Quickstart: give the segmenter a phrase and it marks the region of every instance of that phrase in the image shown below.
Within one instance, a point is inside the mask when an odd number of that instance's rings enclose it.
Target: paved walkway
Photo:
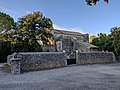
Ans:
[[[0,90],[120,90],[120,64],[118,63],[116,64],[103,64],[87,65],[68,67],[62,68],[49,70],[39,71],[29,72],[18,75],[12,75],[9,73],[5,73],[1,71],[0,72]]]

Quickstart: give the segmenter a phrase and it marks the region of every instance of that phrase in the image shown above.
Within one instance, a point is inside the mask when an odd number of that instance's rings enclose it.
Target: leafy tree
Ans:
[[[34,13],[27,14],[27,15],[20,18],[19,19],[17,23],[18,23],[18,25],[17,29],[14,33],[14,36],[11,36],[11,41],[13,41],[13,44],[16,43],[14,44],[18,46],[15,46],[15,47],[17,51],[21,51],[23,48],[23,51],[41,51],[42,45],[43,42],[43,44],[47,44],[51,45],[53,44],[53,40],[52,36],[53,38],[52,32],[51,32],[53,28],[52,26],[52,22],[49,18],[43,17],[43,14],[39,12],[32,12]],[[40,43],[41,41],[42,43],[41,42],[41,46]]]
[[[8,54],[10,54],[11,50],[11,49],[10,45],[11,47],[10,43],[6,38],[7,35],[9,31],[13,28],[14,24],[14,21],[12,17],[7,14],[6,14],[2,12],[0,12],[0,62],[5,62]]]
[[[110,51],[114,52],[115,56],[116,54],[116,59],[120,60],[118,58],[120,55],[120,27],[115,27],[111,29],[111,33],[109,35],[103,34],[102,33],[98,34],[98,37],[95,37],[92,41],[91,43],[99,47],[101,49],[99,50]]]
[[[13,18],[9,16],[9,15],[2,12],[0,12],[0,34],[8,31],[11,30],[14,24],[14,22]]]
[[[91,43],[93,39],[97,38],[95,37],[97,36],[94,35],[90,36],[90,41],[89,39],[90,43]]]
[[[114,48],[114,52],[118,57],[120,54],[120,27],[116,27],[111,29],[111,34],[110,35],[112,40],[112,44]]]
[[[99,0],[85,0],[87,4],[87,5],[92,6],[94,4],[95,6],[98,1],[99,3]],[[104,0],[104,2],[108,3],[110,1],[108,0]]]
[[[99,47],[100,51],[104,51],[102,50],[107,51],[111,51],[112,47],[111,49],[111,45],[112,45],[110,38],[111,39],[108,35],[101,33],[97,35],[99,36],[97,37],[96,37],[92,40],[91,44],[93,44]],[[108,47],[109,45],[110,47]]]

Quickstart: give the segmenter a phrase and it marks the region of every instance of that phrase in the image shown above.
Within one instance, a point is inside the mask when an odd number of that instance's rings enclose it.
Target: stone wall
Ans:
[[[52,46],[48,45],[44,45],[43,48],[43,52],[54,52],[55,50],[55,46],[54,45]]]
[[[68,57],[66,53],[64,52],[22,52],[18,53],[15,53],[11,55],[10,54],[7,58],[7,61],[11,68],[11,73],[14,74],[20,74],[22,72],[38,70],[41,70],[54,68],[63,67],[67,66],[67,57]],[[77,49],[76,54],[76,63],[77,65],[84,64],[90,64],[111,63],[116,62],[116,60],[114,54],[115,53],[109,52],[97,52],[99,51],[95,52],[79,52]]]
[[[119,62],[120,60],[120,55],[119,57]]]
[[[79,64],[94,64],[107,63],[111,63],[116,62],[116,60],[114,54],[115,53],[109,52],[77,52],[76,57],[76,63]]]
[[[8,64],[9,62],[12,70],[10,71],[14,74],[17,74],[18,72],[18,74],[22,72],[28,71],[39,70],[54,68],[62,67],[66,66],[66,59],[64,53],[65,52],[29,52],[29,53],[27,52],[23,53],[19,52],[21,53],[16,53],[10,56],[8,56]],[[12,58],[10,57],[13,56]]]
[[[118,60],[120,63],[120,56],[118,56],[117,58],[117,62]]]

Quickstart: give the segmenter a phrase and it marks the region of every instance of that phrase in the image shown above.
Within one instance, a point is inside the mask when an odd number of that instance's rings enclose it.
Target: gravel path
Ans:
[[[29,72],[18,75],[12,75],[9,73],[5,73],[1,71],[0,72],[0,90],[120,90],[120,64],[118,63],[114,64],[105,64],[85,65],[68,67],[56,69],[40,71]]]

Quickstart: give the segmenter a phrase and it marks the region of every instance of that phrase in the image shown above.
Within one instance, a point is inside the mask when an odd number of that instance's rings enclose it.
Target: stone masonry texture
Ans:
[[[12,74],[20,74],[22,72],[32,71],[36,70],[40,70],[56,68],[63,67],[67,66],[67,57],[65,53],[66,52],[18,52],[20,53],[15,53],[9,56],[8,55],[8,59],[7,61],[9,65],[10,63],[11,69]],[[108,63],[112,63],[116,62],[116,60],[114,54],[115,53],[109,52],[100,52],[96,51],[98,52],[76,52],[76,63],[77,65],[82,64],[93,64]]]
[[[79,52],[77,55],[77,64],[94,64],[107,63],[111,63],[116,62],[116,60],[114,54],[115,53],[109,52]]]
[[[23,53],[25,52],[20,52],[19,54],[18,52],[15,58],[21,58],[20,62],[21,66],[20,65],[21,72],[27,71],[40,70],[53,68],[64,67],[65,65],[65,57],[63,52],[27,52]]]

